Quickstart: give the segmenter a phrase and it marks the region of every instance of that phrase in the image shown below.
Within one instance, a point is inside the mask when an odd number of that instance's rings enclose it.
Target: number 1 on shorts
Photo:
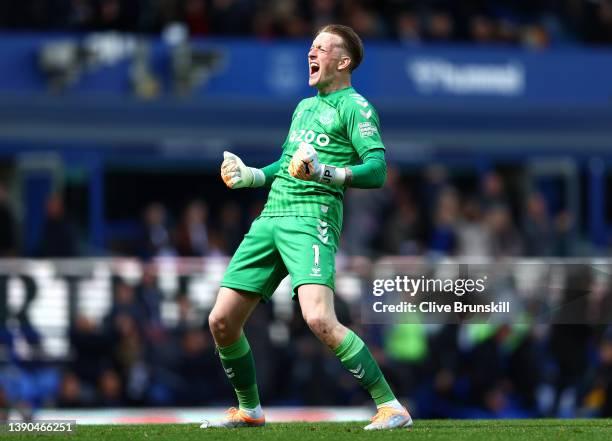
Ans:
[[[314,266],[319,266],[319,245],[315,244],[313,244],[312,247],[314,251]]]

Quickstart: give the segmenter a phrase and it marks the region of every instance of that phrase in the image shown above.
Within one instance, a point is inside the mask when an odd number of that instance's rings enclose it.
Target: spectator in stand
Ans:
[[[456,231],[459,219],[459,201],[457,191],[452,187],[447,187],[441,191],[437,200],[433,228],[430,237],[429,247],[432,253],[444,255],[451,255],[456,251],[457,241]]]
[[[113,365],[117,368],[111,370],[111,374],[118,373],[121,384],[125,385],[125,393],[131,404],[144,404],[146,397],[146,387],[148,380],[150,367],[147,362],[147,354],[148,344],[141,330],[140,323],[131,315],[125,314],[121,314],[116,316],[114,323],[114,330],[115,343],[113,346]],[[100,383],[101,391],[105,388],[103,383]],[[109,394],[110,397],[116,394]],[[107,381],[111,382],[112,378]]]
[[[84,385],[78,376],[73,371],[66,371],[61,378],[56,400],[55,405],[60,408],[73,408],[87,406],[87,407],[95,405],[96,397],[95,390]]]
[[[179,255],[185,257],[200,257],[205,256],[208,252],[208,234],[206,222],[207,222],[208,210],[206,204],[202,201],[192,201],[186,208],[184,212],[183,217],[176,234],[176,247]]]
[[[398,171],[393,167],[388,167],[387,172],[387,179],[383,188],[365,191],[360,189],[352,188],[346,194],[344,229],[341,240],[343,250],[350,256],[372,257],[377,252],[381,251],[382,240],[379,244],[377,240],[383,238],[384,232],[385,213],[393,213],[393,200],[400,197]]]
[[[160,342],[164,337],[164,328],[161,315],[161,304],[163,300],[163,295],[158,285],[158,271],[156,262],[143,262],[142,266],[143,272],[140,283],[136,288],[136,300],[139,311],[138,316],[143,318],[140,325],[145,334],[147,340],[154,344]]]
[[[553,256],[566,257],[574,256],[576,252],[576,238],[574,232],[574,218],[567,210],[563,210],[558,213],[554,220],[554,224],[555,234],[553,246]]]
[[[176,301],[178,309],[178,320],[176,325],[172,331],[182,334],[185,330],[197,327],[200,323],[199,319],[194,307],[187,294],[181,294],[176,295]]]
[[[146,207],[143,219],[143,226],[142,237],[140,241],[139,254],[145,260],[153,257],[175,255],[176,253],[172,246],[168,227],[167,212],[165,206],[159,202],[155,202]]]
[[[535,192],[528,196],[525,209],[525,216],[523,229],[525,240],[525,255],[530,257],[537,256],[550,256],[553,254],[554,240],[554,232],[546,201],[541,193]]]
[[[425,30],[425,39],[437,43],[450,42],[454,39],[455,27],[454,20],[451,14],[443,10],[435,10],[428,16],[427,23]]]
[[[364,38],[395,38],[405,44],[413,44],[420,41],[449,42],[466,41],[480,45],[503,44],[523,45],[530,48],[543,49],[557,43],[580,41],[589,44],[612,44],[612,0],[591,1],[581,0],[550,2],[518,2],[496,1],[460,2],[421,0],[407,2],[399,0],[314,0],[310,1],[290,0],[279,1],[215,0],[23,0],[19,2],[0,2],[0,28],[92,31],[111,30],[158,33],[170,26],[184,25],[192,36],[215,35],[248,35],[260,38],[307,38],[322,24],[337,22],[352,25]]]
[[[191,327],[184,330],[180,338],[180,358],[177,364],[177,370],[181,384],[178,395],[178,405],[199,405],[203,402],[208,402],[218,397],[219,384],[221,384],[219,373],[218,360],[215,354],[214,347],[210,334],[199,327]],[[208,374],[203,375],[204,371]]]
[[[78,30],[82,30],[93,29],[96,17],[96,11],[93,0],[70,0],[69,2],[66,20],[66,26],[71,29]]]
[[[83,316],[78,316],[69,329],[69,341],[74,360],[69,366],[79,380],[81,392],[87,397],[95,394],[94,389],[101,370],[110,364],[108,354],[112,352],[113,339],[111,334],[101,329],[91,320]],[[69,401],[73,399],[74,393],[71,393],[75,387],[73,384],[67,384],[64,399]],[[66,381],[70,383],[73,382],[69,377]]]
[[[431,229],[435,220],[437,207],[435,202],[439,200],[441,192],[450,185],[447,170],[443,165],[437,164],[430,164],[424,171],[424,176],[422,184],[417,187],[420,189],[419,202],[420,206],[424,207],[424,213],[425,225],[430,229]],[[429,230],[428,237],[430,232]]]
[[[403,45],[410,46],[418,45],[422,40],[421,26],[417,15],[411,11],[401,11],[395,19],[395,29],[396,37]]]
[[[338,22],[341,8],[340,1],[336,0],[313,0],[307,4],[311,24],[311,29],[318,29],[327,24]]]
[[[96,403],[97,407],[118,407],[125,406],[126,402],[124,394],[124,386],[118,373],[112,369],[105,369],[99,377],[98,386],[98,402]]]
[[[491,242],[491,255],[496,258],[521,256],[523,249],[523,242],[521,236],[515,226],[508,208],[504,205],[500,205],[489,208],[485,215],[485,227],[490,238]]]
[[[244,235],[244,227],[242,223],[243,212],[241,206],[232,201],[228,201],[221,206],[219,217],[219,230],[223,241],[225,253],[232,256],[240,244]]]
[[[395,197],[396,201],[394,204],[395,208],[386,222],[382,232],[383,251],[387,254],[392,255],[420,255],[423,251],[422,235],[423,234],[419,207],[407,196],[406,192],[400,192]]]
[[[100,29],[115,30],[122,30],[128,25],[124,20],[128,17],[124,17],[124,11],[123,9],[125,4],[119,0],[100,0],[98,3],[98,26]]]
[[[360,4],[359,2],[354,2],[352,5],[345,7],[344,13],[345,13],[344,21],[346,21],[347,25],[353,28],[361,38],[384,38],[387,33],[384,22],[379,14],[378,9],[373,7],[368,7],[364,4]]]
[[[505,184],[503,178],[499,173],[493,171],[485,174],[481,183],[481,202],[482,206],[485,211],[492,207],[503,206],[508,207],[509,202]]]
[[[518,25],[513,19],[503,18],[497,21],[497,38],[499,43],[507,45],[516,45],[520,43],[520,30]]]
[[[77,240],[75,231],[71,221],[66,215],[63,198],[59,193],[53,193],[46,202],[46,218],[43,226],[41,238],[38,247],[37,256],[45,258],[60,258],[73,257],[77,255]]]
[[[495,27],[493,21],[488,17],[484,15],[476,15],[471,18],[469,22],[469,37],[472,42],[479,45],[490,44],[495,42]]]
[[[211,0],[211,17],[210,22],[213,33],[221,35],[241,35],[248,34],[251,29],[250,22],[253,12],[253,2],[237,0]]]
[[[482,208],[479,201],[474,198],[468,198],[464,203],[462,207],[462,216],[457,227],[457,255],[463,257],[486,257],[491,255],[491,239],[489,233],[483,225],[483,217]]]
[[[529,48],[536,50],[546,49],[550,44],[550,37],[546,28],[539,24],[533,24],[526,27],[525,28],[522,33],[522,41],[523,45]]]
[[[304,13],[301,11],[297,2],[291,1],[287,1],[283,2],[274,2],[275,18],[275,27],[277,30],[279,36],[294,38],[301,38],[311,32],[308,22],[305,20]]]
[[[210,34],[211,30],[210,16],[211,12],[208,3],[204,0],[186,0],[183,4],[183,15],[185,23],[191,36],[201,36]]]
[[[120,279],[116,279],[114,282],[114,290],[113,303],[110,310],[104,319],[105,327],[112,332],[116,332],[118,328],[117,318],[124,315],[130,316],[138,323],[144,323],[145,319],[144,311],[139,303],[133,286]]]

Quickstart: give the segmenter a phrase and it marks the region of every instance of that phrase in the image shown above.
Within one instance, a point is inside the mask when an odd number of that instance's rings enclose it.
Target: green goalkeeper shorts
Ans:
[[[220,286],[239,290],[248,291],[261,295],[263,303],[269,301],[281,281],[289,274],[291,278],[292,296],[296,297],[298,286],[305,284],[316,284],[325,285],[334,290],[335,260],[339,239],[339,233],[325,222],[313,217],[284,216],[280,217],[259,217],[253,223],[230,262]]]

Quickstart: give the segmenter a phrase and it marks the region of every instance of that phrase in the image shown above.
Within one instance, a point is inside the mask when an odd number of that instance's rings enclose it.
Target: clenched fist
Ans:
[[[319,182],[324,169],[319,162],[317,153],[311,144],[301,142],[297,150],[291,160],[288,169],[290,175],[295,178],[307,181],[314,181]]]

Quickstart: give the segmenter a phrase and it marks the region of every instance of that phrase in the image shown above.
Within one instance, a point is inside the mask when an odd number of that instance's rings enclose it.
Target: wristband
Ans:
[[[341,186],[345,184],[346,178],[346,169],[329,165],[322,164],[323,169],[320,177],[319,182],[324,184]]]
[[[265,180],[266,180],[264,172],[260,169],[251,167],[249,167],[253,175],[253,181],[250,187],[254,188],[259,187],[261,187],[265,185]]]

